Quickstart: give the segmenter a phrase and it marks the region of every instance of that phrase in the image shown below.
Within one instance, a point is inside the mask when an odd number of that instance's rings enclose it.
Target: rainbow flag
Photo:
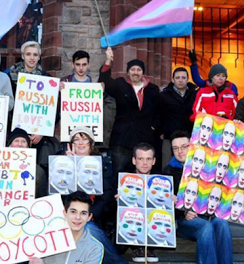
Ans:
[[[105,48],[108,46],[114,46],[129,40],[140,38],[147,38],[170,37],[177,37],[186,35],[190,35],[192,31],[193,10],[194,4],[194,0],[153,0],[138,10],[128,17],[117,26],[111,33],[107,35],[108,45],[105,37],[101,37],[101,47]]]

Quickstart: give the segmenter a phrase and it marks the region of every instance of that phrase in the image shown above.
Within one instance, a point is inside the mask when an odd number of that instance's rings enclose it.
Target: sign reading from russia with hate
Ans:
[[[54,136],[54,131],[56,115],[57,103],[59,88],[59,79],[57,78],[36,75],[21,73],[19,73],[18,78],[16,94],[12,127],[12,131],[16,127],[23,129],[29,134],[33,134],[47,136]]]
[[[62,100],[61,105],[61,142],[69,142],[72,129],[79,126],[85,126],[91,128],[96,142],[103,142],[103,91],[101,83],[65,83],[65,88],[61,92],[61,96]]]

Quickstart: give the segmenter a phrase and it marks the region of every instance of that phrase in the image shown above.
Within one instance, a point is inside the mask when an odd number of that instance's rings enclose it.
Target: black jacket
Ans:
[[[142,109],[140,110],[138,106],[138,101],[132,85],[130,84],[123,78],[111,79],[111,69],[107,70],[109,71],[104,72],[100,71],[99,82],[105,82],[105,92],[111,96],[116,100],[116,114],[115,121],[111,135],[110,142],[110,146],[120,146],[132,149],[136,145],[141,142],[147,142],[153,145],[154,139],[154,132],[151,128],[156,117],[157,104],[158,100],[159,92],[159,88],[155,85],[149,82],[144,89],[144,97]]]
[[[163,134],[165,139],[170,139],[170,135],[177,130],[186,130],[190,133],[192,132],[193,124],[189,119],[192,113],[192,109],[196,94],[196,87],[194,84],[190,83],[187,84],[189,88],[183,98],[173,89],[173,83],[171,82],[160,94],[159,110],[160,116],[160,127],[159,129],[161,134]]]
[[[163,173],[165,175],[169,175],[173,176],[174,182],[174,194],[177,196],[178,191],[182,175],[183,171],[183,169],[181,168],[175,167],[171,165],[168,165],[164,168]],[[175,219],[177,219],[182,216],[184,216],[184,211],[183,211],[176,209],[175,210]]]
[[[238,102],[235,115],[235,119],[239,120],[243,122],[244,122],[244,97],[242,98],[238,101]]]

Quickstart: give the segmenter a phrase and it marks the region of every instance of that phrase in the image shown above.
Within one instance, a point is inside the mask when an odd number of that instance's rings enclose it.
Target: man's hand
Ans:
[[[32,144],[36,145],[37,144],[38,144],[43,137],[44,136],[38,135],[33,135],[29,136],[31,140]]]
[[[113,61],[114,56],[113,51],[111,47],[108,47],[106,51],[106,59],[105,64],[110,66],[112,61]]]
[[[174,203],[175,205],[177,202],[177,196],[173,194],[171,196],[172,200]]]
[[[65,85],[63,81],[61,81],[59,86],[59,90],[61,93],[61,90],[65,89]]]
[[[189,221],[190,220],[194,219],[194,218],[198,217],[198,214],[192,211],[188,211],[185,216],[185,219]]]
[[[192,64],[196,64],[197,63],[197,59],[196,54],[194,49],[191,51],[189,51],[189,57],[191,61]]]
[[[29,262],[29,264],[45,264],[45,263],[42,259],[34,257],[35,258],[31,258]]]

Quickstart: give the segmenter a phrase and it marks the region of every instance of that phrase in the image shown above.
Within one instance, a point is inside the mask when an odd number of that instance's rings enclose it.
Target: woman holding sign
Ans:
[[[88,157],[100,155],[95,146],[95,141],[94,136],[91,129],[86,127],[77,127],[73,129],[70,136],[71,142],[67,144],[67,148],[66,155],[73,156]],[[100,224],[101,219],[104,218],[104,209],[109,201],[113,200],[113,193],[111,181],[112,179],[110,174],[106,167],[107,166],[102,166],[103,176],[103,195],[96,195],[94,203],[91,210],[93,214],[95,222]],[[104,258],[103,263],[127,264],[128,262],[124,260],[121,256],[119,256],[112,244],[103,231],[96,226],[92,220],[86,224],[91,234],[97,239],[104,245]],[[99,170],[99,166],[97,166],[95,161],[92,165],[93,169],[90,168],[89,170],[95,173],[96,169]],[[82,162],[78,161],[77,167],[79,167],[80,162],[82,166]],[[86,176],[84,172],[81,175],[85,178]],[[91,181],[87,184],[92,185]]]

